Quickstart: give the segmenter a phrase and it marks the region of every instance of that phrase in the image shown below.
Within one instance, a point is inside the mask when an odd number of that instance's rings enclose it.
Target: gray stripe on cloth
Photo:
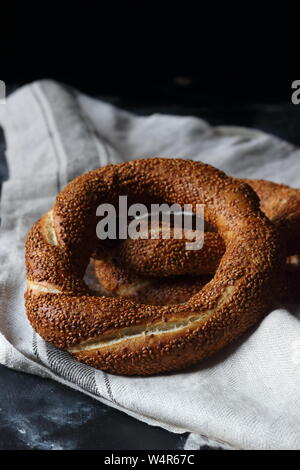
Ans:
[[[92,368],[80,363],[71,357],[69,353],[65,351],[59,350],[48,343],[46,343],[46,350],[47,360],[51,369],[55,370],[57,373],[66,379],[78,385],[93,394],[99,395],[99,393],[95,379],[95,370]]]
[[[64,166],[61,170],[64,174],[65,184],[81,174],[107,164],[110,163],[110,155],[107,145],[96,136],[88,119],[84,117],[77,101],[75,94],[70,91],[67,87],[60,86],[54,82],[46,80],[41,82],[37,85],[40,89],[48,103],[48,109],[51,113],[53,118],[52,123],[54,138],[56,134],[60,142],[60,151],[61,155],[64,160]]]
[[[110,398],[112,402],[117,403],[116,399],[115,399],[113,394],[112,391],[110,380],[108,375],[106,374],[108,373],[103,372],[104,376],[104,379],[105,383],[109,398]]]
[[[33,330],[32,342],[32,346],[33,352],[35,356],[39,361],[41,360],[40,357],[38,349],[37,340],[37,333]]]
[[[51,129],[51,125],[49,119],[49,115],[46,110],[43,101],[40,96],[36,88],[38,88],[33,86],[30,89],[34,97],[40,108],[41,112],[43,115],[48,134],[49,134],[49,141],[52,143],[54,152],[52,153],[55,157],[57,164],[57,191],[58,193],[61,189],[63,185],[60,179],[60,169],[61,165],[60,160],[60,153],[58,149],[57,144],[53,136],[53,133]]]

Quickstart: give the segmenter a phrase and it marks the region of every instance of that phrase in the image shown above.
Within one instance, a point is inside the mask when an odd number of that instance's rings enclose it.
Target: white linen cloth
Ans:
[[[78,390],[152,425],[157,425],[175,433],[191,432],[186,444],[186,449],[194,449],[204,444],[237,449],[300,449],[300,307],[283,307],[272,312],[254,329],[241,339],[208,360],[184,371],[147,378],[136,377],[132,378],[111,375],[78,363],[66,353],[47,343],[33,331],[26,318],[23,299],[25,289],[24,240],[31,225],[51,207],[58,192],[69,180],[86,171],[113,162],[157,156],[187,158],[207,162],[224,170],[230,175],[257,178],[263,178],[300,187],[300,151],[288,143],[259,131],[232,127],[212,127],[201,119],[154,114],[148,117],[139,117],[120,110],[111,105],[85,96],[52,81],[39,81],[21,88],[8,98],[5,105],[0,105],[0,123],[5,132],[10,179],[3,185],[1,204],[2,224],[0,238],[0,363],[14,369],[51,378]]]

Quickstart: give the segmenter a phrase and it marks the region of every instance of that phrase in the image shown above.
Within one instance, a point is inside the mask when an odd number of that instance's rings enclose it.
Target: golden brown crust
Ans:
[[[26,296],[26,309],[29,320],[39,334],[58,347],[67,349],[78,359],[95,367],[115,373],[145,375],[176,369],[198,361],[218,350],[257,322],[271,306],[273,293],[280,281],[284,257],[276,230],[260,210],[257,196],[248,185],[228,177],[211,166],[186,160],[148,159],[113,165],[90,172],[68,184],[58,196],[51,215],[52,222],[46,217],[35,225],[29,235],[26,247],[27,270],[30,283]],[[167,203],[190,204],[205,204],[207,222],[216,226],[226,246],[226,251],[212,280],[183,304],[162,306],[138,304],[129,299],[97,297],[90,295],[82,279],[90,257],[96,246],[96,207],[103,202],[116,203],[120,194],[129,194],[132,201],[141,202],[163,201]],[[53,287],[60,293],[50,292]]]
[[[251,186],[260,198],[261,209],[266,215],[275,225],[281,237],[285,244],[287,252],[290,255],[300,253],[300,190],[283,185],[263,180],[254,180],[244,179],[243,181]]]
[[[101,245],[94,255],[95,272],[100,282],[110,294],[126,296],[128,291],[137,301],[149,303],[148,298],[144,296],[145,288],[149,291],[160,285],[160,281],[148,279],[151,277],[163,277],[186,275],[191,276],[199,276],[214,273],[225,251],[225,244],[218,233],[209,231],[204,233],[204,245],[201,250],[191,251],[185,251],[185,239],[163,239],[160,232],[160,239],[131,239],[116,241],[108,250],[104,250]],[[274,222],[286,247],[288,256],[300,252],[300,190],[268,181],[243,179],[241,181],[251,186],[259,196],[261,208],[268,218]],[[280,300],[293,301],[299,297],[298,293],[299,267],[291,269],[287,267],[285,271],[285,282],[277,296]],[[168,297],[168,290],[163,297],[164,304],[172,303],[172,298],[176,302],[177,280],[173,277],[172,282],[173,289]],[[190,292],[194,291],[193,285],[195,280],[188,277],[186,281],[190,287]],[[187,300],[189,296],[189,292],[179,298]],[[180,297],[180,283],[177,290]],[[158,301],[162,301],[158,291]],[[196,281],[195,290],[198,286]]]
[[[103,249],[103,244],[100,245],[93,256],[97,270],[99,267],[99,277],[103,271],[100,265],[105,261],[107,265],[107,270],[111,264],[111,269],[119,270],[119,276],[125,276],[125,272],[122,272],[122,266],[126,267],[126,273],[129,272],[149,277],[165,277],[187,275],[203,275],[214,274],[225,251],[225,244],[220,236],[214,232],[206,232],[203,234],[204,238],[204,244],[201,250],[186,250],[186,245],[187,241],[185,238],[175,239],[170,232],[171,238],[167,239],[163,239],[160,233],[159,239],[145,239],[141,238],[135,239],[117,240],[107,249]]]

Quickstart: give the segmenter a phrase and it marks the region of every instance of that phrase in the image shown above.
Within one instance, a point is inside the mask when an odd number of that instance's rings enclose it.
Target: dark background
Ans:
[[[155,62],[149,62],[149,70],[146,70],[144,62],[138,67],[133,70],[130,65],[107,64],[100,61],[98,65],[89,62],[69,59],[68,66],[64,65],[27,64],[27,66],[22,66],[23,60],[19,51],[17,59],[10,67],[6,69],[1,78],[12,84],[23,84],[38,79],[49,77],[74,86],[82,91],[92,95],[116,95],[124,100],[140,104],[176,104],[185,106],[222,105],[230,107],[234,105],[244,105],[258,103],[290,103],[292,81],[296,79],[297,75],[284,78],[280,78],[277,74],[268,76],[254,73],[253,68],[250,75],[246,73],[222,73],[217,68],[201,72],[193,70],[183,66],[174,67],[166,71],[161,69]]]

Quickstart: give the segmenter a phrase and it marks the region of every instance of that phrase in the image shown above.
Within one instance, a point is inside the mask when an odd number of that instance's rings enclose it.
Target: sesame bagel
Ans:
[[[31,228],[26,241],[26,263],[28,286],[25,298],[27,315],[33,327],[43,338],[56,346],[67,350],[81,362],[113,373],[131,375],[148,375],[178,369],[194,363],[219,350],[261,319],[272,305],[273,292],[280,284],[284,255],[276,229],[259,208],[259,199],[253,190],[245,183],[228,177],[222,172],[206,164],[186,160],[157,158],[112,165],[92,171],[72,181],[59,194],[52,209]],[[189,204],[196,210],[196,204],[204,204],[206,221],[216,227],[226,246],[226,250],[212,280],[190,298],[187,302],[169,306],[145,305],[121,297],[115,298],[93,296],[84,282],[83,277],[91,256],[96,247],[96,209],[102,202],[116,204],[121,194],[127,194],[133,202],[159,202]]]
[[[93,256],[96,275],[108,295],[112,294],[135,298],[141,302],[145,302],[149,291],[156,286],[159,295],[158,301],[166,304],[177,303],[178,298],[187,300],[198,286],[198,282],[203,282],[198,276],[214,274],[225,251],[225,244],[220,234],[215,231],[205,231],[204,236],[204,244],[201,250],[186,251],[185,246],[186,239],[178,239],[174,236],[165,240],[161,229],[157,238],[145,239],[145,233],[149,231],[148,222],[140,231],[140,237],[136,239],[117,240],[110,246],[110,250],[106,250],[100,244]],[[268,181],[244,179],[241,181],[251,186],[259,196],[261,208],[270,220],[275,224],[289,257],[284,271],[285,283],[277,294],[279,300],[292,301],[299,298],[298,292],[299,264],[291,262],[291,255],[300,254],[300,190]],[[181,291],[181,280],[178,281],[178,296],[176,296],[177,280],[174,276],[194,276],[187,281],[190,290]],[[157,278],[164,278],[172,276],[172,292],[168,297],[168,292]],[[164,295],[159,294],[161,284]]]

